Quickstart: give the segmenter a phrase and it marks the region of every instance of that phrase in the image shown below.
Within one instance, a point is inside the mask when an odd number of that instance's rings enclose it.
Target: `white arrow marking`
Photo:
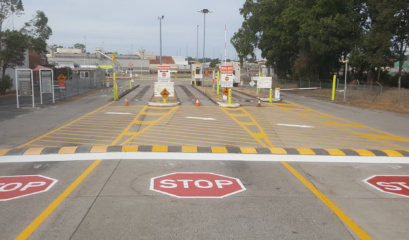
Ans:
[[[185,117],[191,119],[207,120],[217,120],[213,118],[208,118],[196,117]]]
[[[293,127],[308,128],[314,128],[316,127],[305,125],[300,125],[286,124],[278,124],[276,125],[285,126]]]
[[[105,112],[105,114],[109,114],[124,115],[130,114],[132,113],[124,112]]]

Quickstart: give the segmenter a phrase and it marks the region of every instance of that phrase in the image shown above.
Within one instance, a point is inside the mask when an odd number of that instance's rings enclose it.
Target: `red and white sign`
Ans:
[[[363,180],[363,181],[380,191],[397,195],[409,197],[409,176],[407,175],[375,175]]]
[[[66,83],[64,82],[59,82],[59,88],[66,88]]]
[[[58,180],[47,177],[40,175],[24,175],[20,176],[0,176],[0,201],[5,201],[22,197],[30,195],[48,191]]]
[[[229,77],[227,75],[225,78],[225,81],[229,81]]]
[[[170,82],[171,78],[169,77],[171,76],[170,73],[171,67],[169,66],[158,66],[158,82]]]
[[[221,74],[232,75],[233,75],[234,69],[234,67],[232,66],[221,66]]]
[[[246,189],[239,179],[212,173],[194,172],[186,172],[184,173],[173,173],[157,177],[151,178],[150,190],[180,198],[221,198],[247,190]]]

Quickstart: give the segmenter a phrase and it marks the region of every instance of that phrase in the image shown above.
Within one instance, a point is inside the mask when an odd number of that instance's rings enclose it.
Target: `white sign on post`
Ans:
[[[175,96],[174,91],[174,82],[155,82],[154,85],[154,96],[157,97],[161,97],[161,93],[165,87],[169,94],[170,92],[169,97],[173,97]]]
[[[17,104],[17,108],[19,108],[19,95],[24,96],[32,96],[32,106],[34,109],[35,105],[34,94],[33,73],[31,69],[16,69],[15,74],[16,72],[16,90]]]
[[[42,94],[45,93],[52,93],[53,103],[55,103],[54,91],[53,78],[53,71],[50,69],[41,69],[39,70],[40,82],[40,88],[41,104],[43,104],[42,98]]]
[[[220,85],[221,87],[225,87],[232,88],[233,87],[234,79],[234,75],[228,75],[222,74],[221,77],[220,81]]]
[[[258,81],[257,82],[257,88],[268,88],[268,89],[272,88],[272,77],[259,77]]]
[[[232,88],[233,86],[234,81],[234,77],[235,77],[233,73],[234,73],[234,67],[232,66],[221,66],[221,74],[220,85],[221,87],[225,87]]]
[[[158,82],[170,82],[171,80],[171,76],[170,71],[171,67],[169,66],[158,66]]]

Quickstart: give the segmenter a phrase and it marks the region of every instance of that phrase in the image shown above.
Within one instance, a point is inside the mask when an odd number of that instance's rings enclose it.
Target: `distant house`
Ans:
[[[399,63],[401,62],[397,61],[394,63],[394,67],[389,69],[389,73],[392,74],[397,74],[399,70]],[[409,73],[409,61],[407,60],[406,59],[403,63],[402,69],[402,73]]]

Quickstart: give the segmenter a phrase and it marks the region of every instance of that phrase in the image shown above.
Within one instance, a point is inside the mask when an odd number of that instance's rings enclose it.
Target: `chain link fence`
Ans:
[[[84,70],[74,71],[72,75],[65,81],[65,89],[58,86],[60,84],[57,82],[55,83],[56,87],[55,91],[56,97],[66,98],[78,95],[97,89],[104,87],[105,81],[105,71],[101,69],[94,69],[90,70]]]

